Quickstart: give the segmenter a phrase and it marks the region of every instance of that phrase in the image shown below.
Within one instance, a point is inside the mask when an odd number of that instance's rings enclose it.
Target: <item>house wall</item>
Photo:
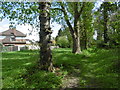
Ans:
[[[25,48],[25,44],[20,45],[22,44],[17,44],[14,46],[18,46],[18,51],[19,51],[23,48]]]
[[[28,50],[39,50],[41,48],[37,45],[34,45],[30,44],[25,46],[29,47],[28,48]]]
[[[0,36],[0,39],[3,39],[7,36]]]
[[[25,37],[16,37],[16,39],[25,39]]]

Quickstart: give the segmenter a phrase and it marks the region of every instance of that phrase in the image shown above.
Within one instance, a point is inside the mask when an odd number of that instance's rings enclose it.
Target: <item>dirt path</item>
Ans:
[[[80,78],[71,76],[68,76],[64,77],[64,78],[62,82],[64,82],[62,84],[62,88],[77,88],[79,84],[79,79]]]

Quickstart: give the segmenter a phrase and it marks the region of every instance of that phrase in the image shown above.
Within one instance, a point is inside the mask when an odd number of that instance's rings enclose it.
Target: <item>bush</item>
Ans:
[[[62,48],[66,48],[70,47],[69,41],[68,40],[66,36],[62,36],[58,37],[57,41],[57,45],[60,45],[58,46]]]

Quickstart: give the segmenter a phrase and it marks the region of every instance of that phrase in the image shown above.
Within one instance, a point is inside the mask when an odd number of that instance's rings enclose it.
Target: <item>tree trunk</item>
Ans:
[[[104,43],[107,43],[108,41],[108,33],[107,24],[108,18],[108,14],[107,10],[108,12],[107,7],[108,9],[107,4],[109,2],[104,2],[103,8],[104,8],[103,12],[104,22],[104,26],[103,24],[104,28]]]
[[[80,35],[79,31],[80,31],[79,25],[79,21],[77,20],[77,16],[75,16],[74,25],[74,32],[72,36],[73,36],[73,51],[72,52],[76,54],[77,54],[81,53],[80,42]]]
[[[74,5],[74,32],[72,36],[73,36],[73,51],[72,52],[76,54],[81,53],[80,42],[80,25],[79,27],[80,23],[80,22],[78,18],[79,18],[78,7],[76,2]]]
[[[101,30],[97,30],[97,40],[100,41],[102,40],[102,31]]]
[[[53,70],[52,57],[52,53],[50,47],[51,32],[50,23],[50,13],[49,15],[50,3],[48,2],[40,2],[39,7],[40,11],[41,9],[39,20],[40,18],[40,35],[39,33],[40,37],[40,56],[39,65],[40,69],[42,69],[48,71],[52,71]]]
[[[83,26],[81,26],[81,30],[80,34],[81,38],[80,36],[80,42],[81,50],[83,50],[87,49],[87,35],[86,28]]]
[[[87,49],[87,42],[86,38],[83,37],[80,41],[82,42],[80,42],[81,50],[83,50]]]
[[[73,48],[72,53],[78,54],[81,53],[80,45],[80,41],[79,36],[77,36],[75,37],[74,35],[73,40]]]

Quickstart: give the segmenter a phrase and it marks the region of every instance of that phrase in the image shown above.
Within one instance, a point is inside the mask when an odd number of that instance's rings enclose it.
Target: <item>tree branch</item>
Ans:
[[[49,8],[52,10],[61,10],[62,12],[64,11],[60,8]]]
[[[84,1],[83,4],[79,12],[78,13],[78,18],[79,18],[82,12],[85,5]]]
[[[66,11],[63,5],[61,3],[60,5],[64,14],[64,17],[66,22],[70,29],[70,32],[73,33],[74,33],[73,27],[72,26],[68,18],[67,12]]]

